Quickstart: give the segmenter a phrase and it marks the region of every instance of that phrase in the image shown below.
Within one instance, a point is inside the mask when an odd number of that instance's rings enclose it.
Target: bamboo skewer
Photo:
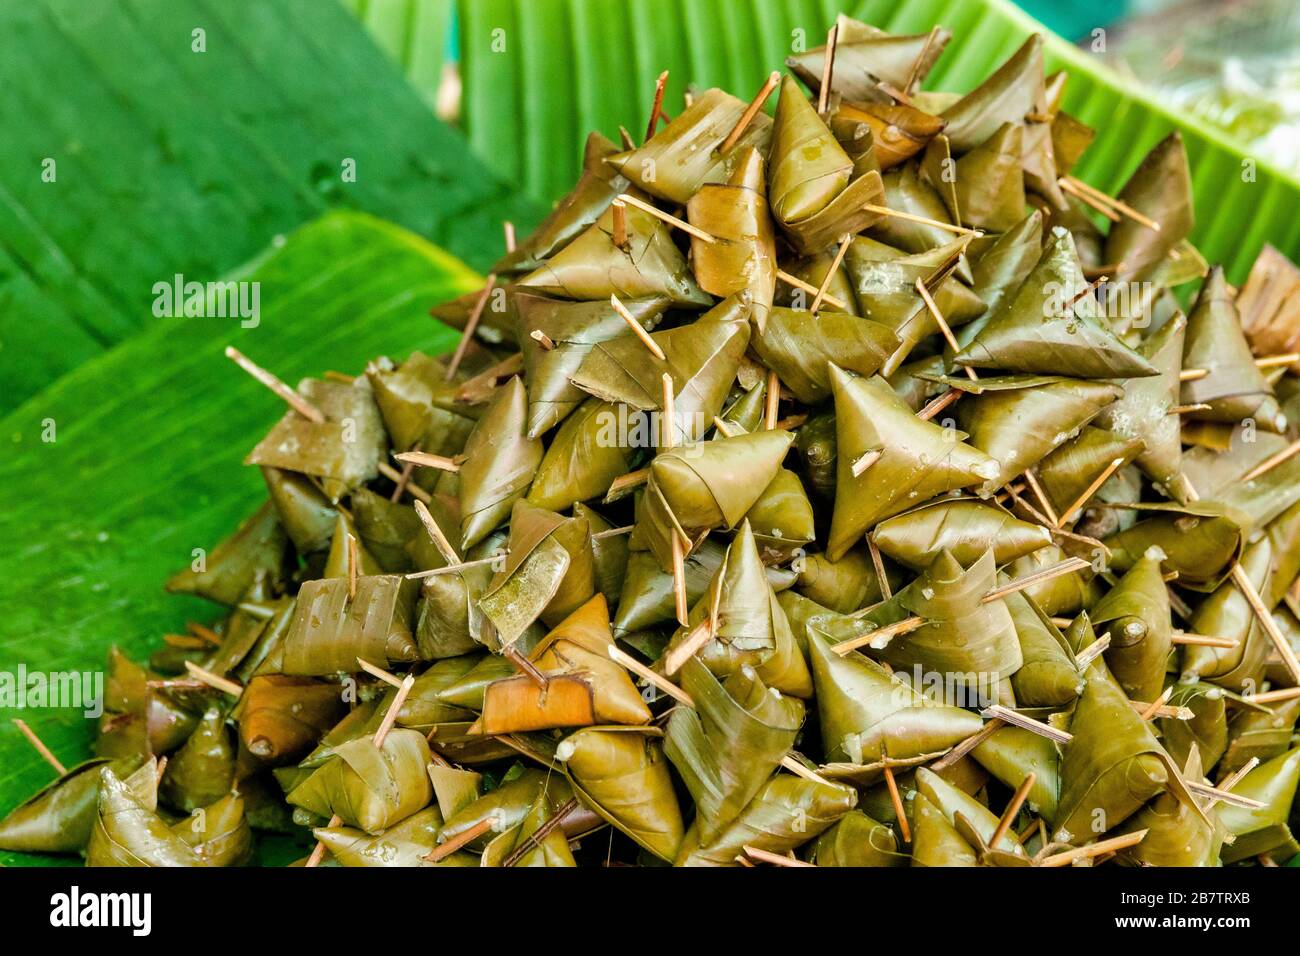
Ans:
[[[918,418],[925,421],[931,420],[941,412],[961,398],[964,393],[960,389],[950,388],[947,391],[933,399],[922,408],[917,414]]]
[[[816,295],[819,291],[818,287],[814,286],[800,278],[783,270],[777,270],[777,277],[788,285],[808,294]],[[848,311],[848,306],[841,300],[827,293],[823,297],[823,301],[842,311]]]
[[[883,455],[883,449],[877,449],[865,453],[856,460],[851,467],[851,474],[855,477],[860,477],[864,472],[878,461]]]
[[[415,676],[409,673],[401,682],[397,692],[373,738],[375,748],[381,748],[388,735],[394,727],[400,711],[411,691],[415,682]]]
[[[579,806],[576,798],[571,798],[558,809],[512,852],[501,864],[504,869],[513,867],[529,852],[541,844],[556,828],[560,826],[568,815]]]
[[[666,361],[666,357],[660,347],[642,325],[630,312],[615,294],[611,294],[610,301],[611,305],[630,327],[633,332],[655,358],[662,362]]]
[[[676,433],[674,383],[670,373],[664,372],[661,376],[662,399],[661,420],[661,445],[663,449],[673,449],[676,445]]]
[[[852,233],[846,233],[842,238],[834,258],[808,310],[815,314],[820,307],[832,281],[838,272],[853,238]]]
[[[911,833],[895,777],[891,767],[886,763],[883,769],[884,776],[891,802],[894,808],[902,837],[905,843],[911,844]]]
[[[1061,514],[1056,527],[1060,528],[1072,518],[1075,512],[1081,509],[1087,502],[1124,463],[1124,458],[1115,458],[1107,466],[1079,496]]]
[[[1089,194],[1099,202],[1110,207],[1117,212],[1129,218],[1154,231],[1162,231],[1159,223],[1151,219],[1118,198],[1112,197],[1082,180],[1066,175],[1061,181],[1068,183],[1077,190]]]
[[[602,540],[608,538],[629,534],[635,530],[635,525],[628,525],[604,530],[591,535],[592,540]]]
[[[61,776],[67,773],[66,768],[53,753],[28,725],[23,719],[14,718],[13,723],[39,755]]]
[[[407,462],[403,466],[398,479],[394,483],[394,488],[390,495],[390,501],[396,503],[400,501],[402,496],[405,492],[412,476],[414,472],[415,464]]]
[[[1293,687],[1252,694],[1244,698],[1250,702],[1263,705],[1288,701],[1300,697],[1300,687]]]
[[[490,815],[473,826],[465,830],[436,847],[422,858],[429,862],[439,862],[485,834],[496,826],[496,820],[495,815]]]
[[[729,134],[718,148],[719,155],[725,155],[730,149],[734,147],[781,80],[781,72],[774,71],[770,74],[762,87],[750,103]]]
[[[611,644],[607,650],[610,658],[675,700],[688,707],[695,709],[694,700],[685,691]]]
[[[529,333],[530,338],[537,342],[540,348],[544,351],[550,351],[555,349],[555,342],[540,329],[535,329]]]
[[[445,378],[447,382],[453,381],[460,364],[463,359],[484,311],[496,285],[497,277],[496,273],[490,273],[485,285],[470,314],[446,371]]]
[[[1258,369],[1267,369],[1283,365],[1290,365],[1300,360],[1300,352],[1292,352],[1260,357],[1253,360]],[[1207,368],[1191,368],[1180,371],[1180,382],[1196,381],[1206,377],[1211,374],[1211,370]]]
[[[781,855],[745,844],[742,848],[745,854],[755,860],[783,867],[800,868],[815,867],[812,863]]]
[[[662,110],[662,106],[669,74],[669,70],[664,70],[657,78],[645,139],[647,141],[655,135]]]
[[[1141,842],[1149,831],[1145,829],[1048,856],[1041,860],[1038,865],[1047,868],[1056,868],[1070,865],[1077,860],[1092,858],[1134,846]]]
[[[664,673],[670,677],[677,673],[684,664],[710,641],[714,635],[710,619],[705,618],[695,625],[680,644],[667,653],[664,659]]]
[[[1242,483],[1253,481],[1274,468],[1286,462],[1300,452],[1300,440],[1297,440],[1257,465],[1239,479]]]
[[[315,423],[320,424],[326,421],[325,415],[315,406],[309,402],[296,391],[272,373],[253,362],[237,349],[229,345],[225,350],[224,354],[255,379],[268,388],[302,416]]]
[[[961,352],[960,347],[944,317],[923,281],[918,277],[915,282],[915,287],[923,302],[938,326],[940,331],[948,345],[955,352]],[[969,366],[962,366],[969,380],[978,381],[978,376],[974,369]]]
[[[867,536],[867,544],[874,570],[877,576],[882,597],[886,601],[892,599],[892,590],[890,586],[879,548],[873,538]]]
[[[1080,671],[1084,671],[1109,648],[1111,640],[1108,632],[1075,655],[1076,668]]]
[[[986,722],[981,729],[955,746],[931,765],[931,769],[937,772],[953,765],[962,759],[974,750],[997,731],[1007,725],[1001,719],[995,718]]]
[[[1191,720],[1195,713],[1189,708],[1169,705],[1159,701],[1149,704],[1142,701],[1130,700],[1129,703],[1133,710],[1141,715],[1145,714],[1149,708],[1154,708],[1150,716],[1183,720]],[[1148,716],[1142,719],[1150,719]]]
[[[315,868],[319,866],[322,861],[327,850],[326,845],[318,840],[311,854],[304,864],[305,868]],[[337,814],[333,814],[327,824],[327,828],[331,829],[339,826],[342,822],[342,818]]]
[[[1140,719],[1144,721],[1148,721],[1155,717],[1160,710],[1167,704],[1172,695],[1174,689],[1174,685],[1169,685],[1157,699],[1143,709],[1140,713]]]
[[[210,645],[219,647],[223,643],[222,637],[210,628],[197,622],[189,621],[186,625],[186,629],[192,634]]]
[[[1057,181],[1061,188],[1112,222],[1116,223],[1120,221],[1121,216],[1113,210],[1088,194],[1074,186],[1066,179],[1063,178]]]
[[[828,31],[821,84],[818,96],[818,113],[824,115],[827,109],[832,83],[834,64],[838,40],[838,22]]]
[[[1219,789],[1226,792],[1231,792],[1244,777],[1260,763],[1260,758],[1256,756],[1251,758],[1248,762],[1220,783]],[[1221,799],[1217,796],[1209,799],[1205,806],[1206,810],[1212,809]]]
[[[621,497],[633,489],[647,482],[651,471],[646,467],[619,477],[612,481],[604,499],[604,503],[609,503]]]
[[[194,679],[201,681],[207,685],[237,698],[241,696],[244,689],[242,685],[213,673],[188,660],[184,662],[186,669]]]
[[[392,686],[400,688],[403,684],[403,680],[390,672],[367,661],[357,656],[356,661],[361,670],[371,675]]]
[[[400,485],[402,481],[402,473],[385,462],[380,462],[377,467],[381,474]],[[426,502],[432,501],[432,496],[426,491],[417,485],[408,485],[402,489],[416,499]]]
[[[449,565],[460,563],[460,557],[424,503],[420,501],[416,501],[413,508],[439,552]]]
[[[492,390],[499,381],[506,379],[523,371],[523,356],[521,352],[516,352],[505,359],[479,374],[465,381],[456,392],[455,401],[468,404],[478,404],[489,399]]]
[[[358,568],[358,550],[357,541],[354,535],[347,533],[348,574],[348,597],[349,601],[355,600],[357,588]]]
[[[627,223],[626,203],[619,199],[614,199],[611,204],[613,229],[612,238],[614,243],[620,250],[628,251],[629,243]]]
[[[1264,802],[1232,793],[1222,788],[1217,788],[1207,783],[1188,780],[1184,782],[1188,790],[1197,795],[1213,798],[1217,802],[1221,802],[1244,809],[1260,809],[1266,806]]]
[[[456,563],[433,569],[407,573],[403,576],[408,579],[420,579],[438,576],[493,564],[501,560],[504,555],[499,552],[488,557]]]
[[[1036,773],[1030,772],[1024,779],[1015,792],[999,820],[997,827],[988,842],[989,848],[995,848],[1006,834],[1027,798],[1036,780]]]
[[[983,237],[985,233],[981,230],[973,229],[899,211],[880,205],[868,203],[863,205],[862,209],[886,217],[900,219],[906,221],[929,226],[960,235],[966,235],[975,238]]]
[[[782,767],[798,776],[816,783],[828,786],[832,785],[827,779],[808,767],[791,754],[786,754],[781,761]]]
[[[1033,469],[1028,469],[1023,473],[1026,482],[1041,504],[1045,515],[1051,522],[1053,527],[1059,529],[1062,523],[1060,519],[1033,472]]]
[[[770,369],[767,377],[765,401],[764,425],[766,430],[773,430],[776,426],[778,415],[780,396],[780,382],[777,373]]]
[[[1074,557],[991,590],[981,598],[981,604],[987,604],[1044,581],[1089,567],[1089,562],[1081,558]],[[831,650],[842,656],[857,648],[918,629],[927,622],[922,616],[912,616],[884,626],[854,638],[832,645]]]
[[[1238,643],[1231,639],[1181,632],[1177,632],[1172,635],[1172,643],[1176,645],[1195,646],[1204,646],[1231,649],[1236,647]]]
[[[395,459],[404,463],[409,463],[421,467],[429,467],[454,473],[460,471],[460,465],[455,459],[445,456],[418,451],[393,453]]]
[[[616,198],[625,203],[633,206],[696,238],[708,243],[714,243],[718,241],[715,237],[683,220],[664,211],[650,203],[641,200],[629,194],[623,193]]]
[[[1240,564],[1235,564],[1232,570],[1233,580],[1249,604],[1276,648],[1283,662],[1294,681],[1300,682],[1300,662],[1286,637],[1280,630],[1270,611],[1264,604],[1253,583]]]
[[[671,534],[672,560],[672,569],[674,586],[675,612],[678,623],[683,627],[688,624],[689,612],[685,578],[684,561],[684,549],[679,536],[674,530]]]
[[[1007,707],[1000,705],[993,705],[981,711],[981,716],[1000,719],[1007,723],[1035,733],[1059,744],[1064,744],[1072,740],[1072,735]]]

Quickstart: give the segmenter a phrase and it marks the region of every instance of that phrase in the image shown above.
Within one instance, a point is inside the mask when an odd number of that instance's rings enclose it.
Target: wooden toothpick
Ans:
[[[781,80],[781,73],[774,71],[769,76],[762,87],[748,106],[730,133],[718,148],[718,154],[723,155],[733,148]]]
[[[693,627],[679,645],[668,652],[664,659],[664,673],[671,677],[693,656],[713,638],[714,634],[709,617],[705,617]]]
[[[1038,865],[1047,868],[1056,868],[1070,865],[1077,860],[1097,857],[1136,845],[1142,841],[1149,831],[1145,829],[1048,856],[1041,860]]]
[[[422,467],[429,467],[454,473],[460,471],[460,465],[455,459],[444,456],[417,451],[394,453],[393,457],[400,461]]]
[[[578,799],[572,797],[520,844],[501,864],[503,868],[512,868],[530,851],[541,844],[555,829],[561,825],[566,817],[578,807]]]
[[[941,412],[961,398],[964,393],[960,389],[950,388],[947,391],[933,399],[922,408],[917,414],[917,418],[926,421],[931,420]]]
[[[214,688],[237,698],[242,695],[244,688],[240,684],[211,672],[190,661],[185,661],[185,667],[192,677]]]
[[[834,65],[838,36],[838,21],[828,32],[824,63],[818,100],[818,113],[824,115],[827,109],[832,82]]]
[[[627,251],[630,246],[627,222],[626,203],[619,199],[614,199],[611,204],[613,230],[612,237],[614,243],[619,249]]]
[[[989,848],[995,848],[1008,831],[1028,796],[1036,780],[1035,772],[1030,772],[1018,787],[999,820],[997,827],[988,842]]]
[[[615,294],[611,294],[610,301],[612,306],[630,327],[633,332],[658,361],[666,361],[666,357],[660,347],[642,325],[631,313]]]
[[[423,857],[426,862],[437,862],[446,858],[494,828],[496,824],[496,819],[494,815],[490,815],[482,820],[443,843],[439,845]]]
[[[504,240],[507,253],[513,253],[516,249],[517,245],[516,240],[516,231],[514,223],[508,219],[503,222]]]
[[[356,661],[361,670],[371,675],[392,686],[401,688],[403,680],[390,672],[367,661],[357,656]]]
[[[886,761],[883,772],[891,802],[894,808],[904,843],[910,844],[911,840],[910,830],[896,780],[891,767]]]
[[[819,292],[819,288],[794,275],[783,270],[777,270],[777,277],[788,285],[809,294],[816,296]],[[842,311],[849,311],[848,307],[845,302],[825,292],[822,297],[824,302]]]
[[[915,287],[926,307],[938,326],[940,331],[948,345],[956,353],[961,351],[960,346],[936,303],[922,279],[918,277],[915,281]],[[978,381],[978,376],[974,369],[968,366],[962,366],[970,381]]]
[[[414,504],[414,509],[440,554],[449,565],[461,563],[461,559],[455,548],[447,538],[425,504],[417,500]]]
[[[984,236],[984,231],[960,226],[892,209],[886,206],[868,203],[860,207],[865,210],[882,216],[930,226],[959,235],[965,235],[977,238]]]
[[[793,755],[789,753],[782,757],[781,766],[785,769],[803,778],[822,785],[831,786],[831,782],[807,766]]]
[[[1066,175],[1061,181],[1064,189],[1068,185],[1074,187],[1078,191],[1086,193],[1102,204],[1154,231],[1161,231],[1161,225],[1124,202],[1103,192],[1080,179]]]
[[[555,342],[542,331],[539,329],[529,333],[530,338],[537,342],[544,352],[554,350],[555,346]]]
[[[661,413],[661,433],[660,440],[662,449],[670,449],[676,447],[676,433],[674,383],[672,377],[669,373],[665,372],[661,375],[662,406]]]
[[[666,87],[669,76],[669,70],[664,70],[657,78],[650,116],[648,122],[645,140],[647,141],[655,134],[661,114]]]
[[[608,655],[611,659],[680,703],[694,709],[695,703],[688,693],[619,649],[611,643],[607,648]]]
[[[67,772],[66,768],[28,725],[24,720],[16,718],[12,721],[29,743],[46,762],[61,776]]]
[[[684,566],[684,548],[679,535],[674,531],[670,531],[672,551],[672,568],[674,584],[675,609],[678,622],[682,627],[688,624],[689,615]]]
[[[1072,734],[1030,717],[1010,708],[1000,705],[993,705],[980,711],[981,715],[987,718],[997,718],[1007,723],[1035,733],[1057,743],[1064,744],[1072,741]]]
[[[766,431],[775,429],[778,416],[780,393],[780,381],[776,370],[769,370],[766,385],[764,423]]]
[[[326,844],[318,840],[311,854],[308,858],[304,865],[307,868],[317,868],[321,863],[327,850]],[[327,828],[332,829],[339,826],[342,822],[342,818],[337,814],[333,814],[327,824]]]
[[[403,576],[408,579],[420,579],[454,573],[473,568],[491,565],[500,561],[504,555],[497,553],[489,557],[447,565],[439,568],[408,573]]]
[[[1032,469],[1028,469],[1023,473],[1026,482],[1042,506],[1044,514],[1051,522],[1053,527],[1059,528],[1062,522],[1056,513],[1051,503],[1038,481]]]
[[[662,210],[650,203],[641,200],[629,194],[623,193],[616,198],[626,204],[631,205],[692,236],[708,243],[715,243],[717,239],[703,230],[696,227],[685,221]]]
[[[1076,511],[1082,508],[1086,503],[1124,463],[1124,458],[1116,458],[1111,461],[1103,471],[1092,482],[1059,517],[1059,521],[1056,526],[1058,529],[1070,521]]]
[[[1297,440],[1257,465],[1240,478],[1240,482],[1249,482],[1254,480],[1300,453],[1300,440]]]
[[[1219,790],[1226,792],[1230,792],[1261,762],[1259,757],[1255,756],[1250,758],[1248,762],[1220,783]],[[1209,810],[1221,799],[1216,796],[1209,799],[1204,808]]]
[[[401,473],[386,462],[380,462],[377,467],[380,473],[391,480],[414,498],[426,502],[432,501],[432,496],[422,488],[417,485],[407,485],[403,480]]]
[[[224,354],[250,375],[269,389],[305,418],[318,424],[326,421],[325,415],[296,391],[272,373],[253,362],[237,349],[228,345]]]
[[[814,867],[815,864],[763,850],[745,843],[742,848],[745,854],[754,860],[778,866],[793,868],[801,868]]]
[[[879,548],[872,537],[868,536],[866,540],[873,567],[879,583],[882,599],[887,601],[892,598],[892,590],[890,586]]]
[[[1157,714],[1170,699],[1174,690],[1174,685],[1170,684],[1157,699],[1149,704],[1140,713],[1140,719],[1144,721],[1148,721],[1154,718]]]
[[[826,274],[809,309],[814,314],[818,311],[829,287],[838,272],[853,238],[852,233],[846,233],[842,238],[834,258],[828,269]]]
[[[348,562],[348,597],[349,601],[355,600],[357,588],[358,568],[358,552],[357,539],[349,532],[346,539]]]
[[[472,339],[479,322],[496,285],[497,277],[496,273],[490,273],[485,285],[470,314],[446,371],[445,380],[449,382],[454,380],[456,373]]]
[[[372,740],[376,748],[381,748],[387,736],[393,728],[395,724],[400,711],[411,691],[415,682],[415,676],[408,674],[401,682],[397,692]]]

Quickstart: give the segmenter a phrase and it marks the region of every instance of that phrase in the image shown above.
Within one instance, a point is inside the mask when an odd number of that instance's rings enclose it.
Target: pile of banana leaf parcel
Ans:
[[[1295,268],[1271,250],[1238,290],[1187,241],[1194,222],[1187,156],[1177,134],[1157,144],[1114,198],[1070,175],[1096,132],[1060,109],[1067,74],[1046,75],[1038,36],[966,95],[920,90],[950,34],[892,35],[842,16],[824,46],[795,55],[754,94],[695,89],[666,109],[661,77],[646,135],[587,139],[582,177],[541,226],[509,248],[482,289],[432,311],[463,334],[454,355],[375,359],[357,376],[333,372],[291,388],[233,349],[229,352],[289,404],[246,461],[264,474],[267,502],[167,587],[220,604],[222,617],[168,637],[146,664],[111,652],[95,759],[64,772],[0,823],[0,848],[83,855],[90,866],[230,866],[249,862],[257,830],[303,836],[303,866],[855,866],[1278,865],[1296,856],[1300,618],[1300,362]]]

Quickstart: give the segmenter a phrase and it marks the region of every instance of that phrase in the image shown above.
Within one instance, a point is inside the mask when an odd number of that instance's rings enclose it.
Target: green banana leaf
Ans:
[[[1257,689],[1262,682],[1271,644],[1250,604],[1235,583],[1230,580],[1224,582],[1197,607],[1188,624],[1193,632],[1213,635],[1233,642],[1231,649],[1189,644],[1183,651],[1182,668],[1187,676],[1208,680],[1235,691]],[[1247,548],[1240,561],[1240,566],[1258,591],[1266,590],[1271,572],[1271,542],[1263,537],[1259,542]]]
[[[695,703],[695,708],[676,708],[668,721],[664,750],[669,761],[674,765],[695,803],[697,815],[691,831],[698,845],[708,846],[723,835],[761,789],[791,747],[805,716],[802,701],[770,691],[750,667],[745,667],[720,682],[694,657],[680,671],[682,687]]]
[[[517,195],[473,156],[461,136],[437,121],[427,105],[396,73],[357,22],[336,3],[284,0],[252,8],[211,6],[198,0],[150,0],[93,14],[77,0],[42,0],[6,10],[0,18],[0,57],[5,87],[15,92],[5,123],[27,160],[6,171],[1,184],[13,212],[4,225],[6,312],[0,320],[0,337],[7,345],[0,367],[6,386],[0,412],[5,415],[65,374],[161,323],[187,325],[184,283],[215,281],[260,253],[269,240],[333,209],[366,210],[433,239],[482,268],[500,250],[500,219],[532,223],[545,208]],[[228,305],[212,323],[237,328],[238,289],[230,288],[195,306]],[[193,50],[195,28],[202,28],[202,53]],[[173,302],[176,281],[182,282],[182,299]],[[73,48],[90,52],[68,61]],[[153,228],[164,215],[168,228]]]
[[[958,814],[965,818],[982,840],[986,842],[992,838],[998,826],[999,818],[983,804],[926,767],[920,767],[916,770],[915,779],[917,790],[956,827]],[[1014,833],[1008,831],[992,849],[1013,854],[1023,855],[1024,851]]]
[[[1076,299],[1088,286],[1070,233],[1057,225],[1040,260],[1017,291],[1005,299],[1001,307],[954,359],[957,363],[978,368],[999,368],[1014,372],[1045,375],[1072,375],[1084,378],[1124,378],[1157,375],[1149,361],[1119,340],[1105,325],[1105,318],[1097,315],[1096,300],[1088,296]]]
[[[466,443],[460,468],[461,548],[467,549],[480,542],[509,516],[514,502],[525,495],[542,459],[543,448],[540,439],[529,439],[526,434],[527,398],[523,382],[513,377],[501,389],[483,414]]]
[[[479,606],[494,626],[501,645],[512,645],[538,618],[553,627],[589,600],[595,592],[594,561],[588,524],[581,518],[568,518],[518,499],[511,512],[507,557],[503,568],[497,572],[479,601]]]
[[[878,84],[883,81],[906,93],[923,81],[951,38],[951,33],[940,28],[918,35],[894,36],[842,13],[834,20],[837,32],[834,65],[829,92],[850,100],[862,101],[883,96]],[[828,46],[822,45],[786,58],[786,65],[815,93],[820,92]]]
[[[655,733],[624,727],[591,727],[578,730],[561,742],[556,752],[575,791],[583,801],[604,819],[661,859],[671,862],[675,859],[684,835],[684,824],[661,741]]]
[[[469,853],[457,852],[435,863],[422,859],[436,848],[436,838],[444,820],[437,807],[429,807],[412,815],[376,836],[347,826],[316,828],[312,831],[313,836],[326,847],[333,859],[344,867],[389,867],[476,866],[478,861]]]
[[[769,779],[739,815],[713,839],[707,842],[700,842],[701,829],[698,818],[687,833],[681,853],[675,864],[681,866],[734,866],[746,846],[779,854],[787,853],[819,835],[855,808],[858,798],[857,793],[851,786],[825,781],[820,782],[789,774],[777,774]]]
[[[1149,724],[1134,711],[1120,688],[1108,677],[1089,674],[1071,719],[1070,732],[1074,738],[1063,746],[1060,768],[1061,789],[1057,811],[1052,820],[1055,841],[1080,845],[1123,823],[1150,799],[1168,790],[1203,819],[1205,813],[1187,790],[1180,772],[1156,739]]]
[[[999,728],[972,751],[972,757],[994,777],[1010,788],[1017,788],[1031,772],[1035,774],[1035,781],[1028,794],[1027,803],[1031,810],[1048,819],[1055,817],[1060,791],[1060,754],[1055,744],[1043,736],[1022,728],[1008,725]]]
[[[832,364],[830,370],[835,399],[837,436],[836,499],[826,551],[831,560],[839,560],[857,538],[881,521],[944,492],[992,478],[998,464],[985,454],[961,441],[963,434],[917,418],[883,379],[854,377]],[[853,465],[862,455],[879,450],[882,456],[859,476],[853,476]]]
[[[798,575],[795,587],[800,595],[836,613],[846,614],[880,601],[884,595],[868,550],[864,547],[851,548],[839,561],[831,561],[823,554],[805,555],[796,566]],[[901,585],[901,576],[896,571],[892,576],[887,565],[885,578],[890,585]]]
[[[369,575],[356,578],[355,596],[349,597],[350,579],[341,577],[304,582],[298,596],[294,617],[282,643],[273,651],[264,666],[269,672],[296,675],[324,675],[355,670],[358,656],[381,667],[393,663],[413,663],[419,656],[412,631],[418,587],[417,582],[399,575]]]
[[[265,764],[276,766],[290,763],[314,747],[322,734],[338,723],[346,710],[339,687],[307,678],[276,675],[261,675],[249,681],[232,716],[237,719],[241,743],[246,750]]]
[[[777,373],[780,380],[800,402],[813,406],[831,396],[831,385],[828,364],[833,362],[842,368],[865,377],[874,375],[900,344],[893,330],[881,323],[843,313],[823,309],[817,313],[783,308],[772,309],[762,332],[751,337],[751,348],[762,363]]]
[[[877,777],[885,759],[891,762],[927,760],[979,731],[983,723],[975,713],[947,704],[935,702],[855,650],[842,657],[833,651],[825,636],[826,622],[816,619],[808,624],[808,640],[825,756],[830,763],[846,762],[866,768],[875,766]]]
[[[695,628],[708,620],[712,638],[693,655],[716,676],[724,680],[744,668],[751,668],[764,684],[784,694],[806,699],[812,695],[812,679],[789,622],[768,581],[752,530],[747,519],[729,546],[721,565],[705,593],[690,611],[686,624],[678,629],[667,646],[666,653],[670,653],[687,638]]]
[[[1082,681],[1072,651],[1059,630],[1031,597],[1022,592],[1016,592],[1003,599],[1010,614],[1020,646],[1023,665],[1010,677],[1018,704],[1029,707],[1059,707],[1067,705],[1077,697]]]
[[[1197,750],[1201,767],[1215,767],[1225,753],[1228,742],[1227,700],[1232,694],[1212,684],[1199,682],[1191,683],[1177,683],[1169,700],[1170,706],[1188,708],[1192,715],[1189,719],[1158,718],[1162,741],[1176,764],[1185,765],[1192,750]]]
[[[1160,230],[1153,230],[1131,217],[1125,215],[1109,229],[1103,255],[1106,262],[1120,264],[1113,278],[1119,282],[1149,279],[1173,249],[1189,235],[1194,223],[1192,186],[1187,154],[1181,136],[1175,131],[1153,147],[1127,181],[1116,198],[1159,224]]]
[[[755,325],[761,330],[765,327],[775,294],[777,265],[775,231],[768,203],[764,158],[757,149],[748,146],[735,161],[734,169],[726,182],[705,185],[688,201],[687,212],[690,223],[715,239],[708,242],[694,235],[692,239],[692,265],[696,279],[704,291],[721,298],[748,291],[753,304]]]
[[[907,856],[899,852],[897,838],[889,827],[875,820],[860,810],[852,810],[815,840],[810,855],[810,861],[818,866],[845,867],[888,867],[906,865]]]
[[[942,812],[925,795],[918,792],[911,802],[912,818],[912,844],[911,865],[915,867],[973,867],[978,865],[978,858],[974,850]]]
[[[1171,614],[1168,591],[1164,583],[1161,563],[1163,553],[1150,548],[1089,611],[1093,626],[1110,636],[1110,644],[1104,655],[1109,669],[1129,698],[1150,703],[1158,698],[1164,689],[1166,668],[1172,648]]]
[[[426,806],[433,796],[431,783],[425,769],[430,760],[429,749],[422,733],[400,728],[388,732],[381,747],[376,747],[373,737],[357,738],[334,747],[334,755],[287,794],[288,803],[327,818],[337,814],[343,822],[372,834],[378,834]]]
[[[1289,748],[1297,718],[1300,714],[1300,698],[1259,709],[1242,709],[1225,728],[1226,745],[1217,769],[1220,775],[1232,774],[1257,756],[1262,763],[1284,754]]]
[[[1227,830],[1237,838],[1223,848],[1222,857],[1224,864],[1265,854],[1280,863],[1300,853],[1300,847],[1288,824],[1288,819],[1300,777],[1300,746],[1258,766],[1248,773],[1232,791],[1238,795],[1263,802],[1265,806],[1258,809],[1248,809],[1232,806],[1221,806],[1217,812]]]
[[[989,503],[975,498],[954,497],[935,500],[881,522],[870,533],[871,539],[885,555],[917,571],[929,566],[942,551],[949,551],[963,567],[972,564],[991,548],[995,563],[1000,566],[1051,543],[1051,535],[1045,527],[1024,521]]]
[[[224,715],[216,708],[205,713],[201,722],[184,744],[169,760],[159,786],[160,799],[176,809],[188,813],[215,803],[232,789],[236,772],[236,750],[232,735],[226,725]]]
[[[1165,554],[1162,565],[1168,570],[1178,572],[1180,586],[1200,591],[1212,591],[1225,578],[1242,553],[1246,520],[1235,511],[1231,512],[1210,500],[1182,505],[1174,503],[1138,506],[1139,522],[1105,539],[1104,544],[1111,551],[1110,568],[1119,572],[1128,571],[1153,545]],[[1151,513],[1153,517],[1141,518],[1145,513]]]
[[[1224,832],[1216,817],[1208,821],[1201,818],[1172,793],[1165,791],[1127,820],[1120,829],[1120,834],[1146,830],[1146,835],[1137,845],[1121,851],[1121,858],[1140,865],[1175,867],[1204,867],[1217,865]],[[1201,781],[1203,773],[1199,750],[1192,749],[1183,770],[1186,779]]]

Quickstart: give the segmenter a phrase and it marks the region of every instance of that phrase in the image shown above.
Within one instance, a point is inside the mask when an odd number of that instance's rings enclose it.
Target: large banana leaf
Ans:
[[[185,619],[211,620],[216,606],[161,590],[168,573],[189,564],[193,548],[210,548],[266,494],[258,469],[238,467],[240,458],[281,414],[278,400],[221,356],[223,346],[231,342],[290,381],[331,368],[353,372],[381,352],[403,359],[410,350],[443,351],[453,337],[427,317],[428,306],[473,289],[478,278],[461,263],[410,233],[359,213],[334,212],[292,234],[247,275],[262,288],[263,320],[255,330],[216,320],[169,319],[82,367],[0,421],[9,451],[0,462],[0,589],[5,614],[0,633],[0,671],[15,672],[21,661],[30,671],[102,670],[106,646],[114,641],[136,659],[144,657],[163,631],[182,629]],[[0,711],[0,813],[50,780],[52,772],[20,738],[9,719],[23,716],[68,766],[85,754],[94,723],[77,710]],[[55,442],[41,442],[44,419],[55,422]]]
[[[0,4],[0,123],[5,132],[5,157],[0,172],[0,413],[7,412],[64,373],[158,321],[152,313],[158,282],[217,280],[280,236],[333,207],[361,209],[405,225],[483,268],[501,253],[501,219],[531,224],[540,210],[474,161],[460,136],[439,122],[340,4],[315,0],[128,0],[98,4],[78,0],[32,0]]]
[[[368,29],[376,43],[401,66],[411,84],[431,106],[435,106],[442,79],[443,60],[452,23],[453,0],[340,0]]]
[[[842,12],[892,33],[917,34],[941,24],[956,36],[929,74],[924,88],[965,92],[975,87],[1021,45],[1028,34],[1047,30],[1006,0],[687,0],[459,0],[464,87],[463,120],[472,145],[510,179],[548,201],[565,192],[577,174],[582,138],[592,128],[614,137],[621,123],[639,137],[645,132],[656,75],[671,70],[664,109],[676,116],[686,86],[719,86],[745,98],[789,55],[821,45],[836,13]],[[1070,75],[1061,108],[1099,131],[1097,137],[1073,173],[1114,195],[1153,145],[1175,128],[1182,130],[1193,178],[1198,223],[1190,238],[1211,262],[1223,262],[1230,281],[1241,282],[1266,239],[1294,258],[1300,251],[1300,222],[1289,212],[1300,197],[1300,184],[1263,163],[1250,162],[1254,177],[1244,176],[1246,154],[1222,134],[1187,116],[1175,116],[1106,68],[1104,55],[1091,54],[1048,34],[1044,47],[1046,71],[1066,69]]]

